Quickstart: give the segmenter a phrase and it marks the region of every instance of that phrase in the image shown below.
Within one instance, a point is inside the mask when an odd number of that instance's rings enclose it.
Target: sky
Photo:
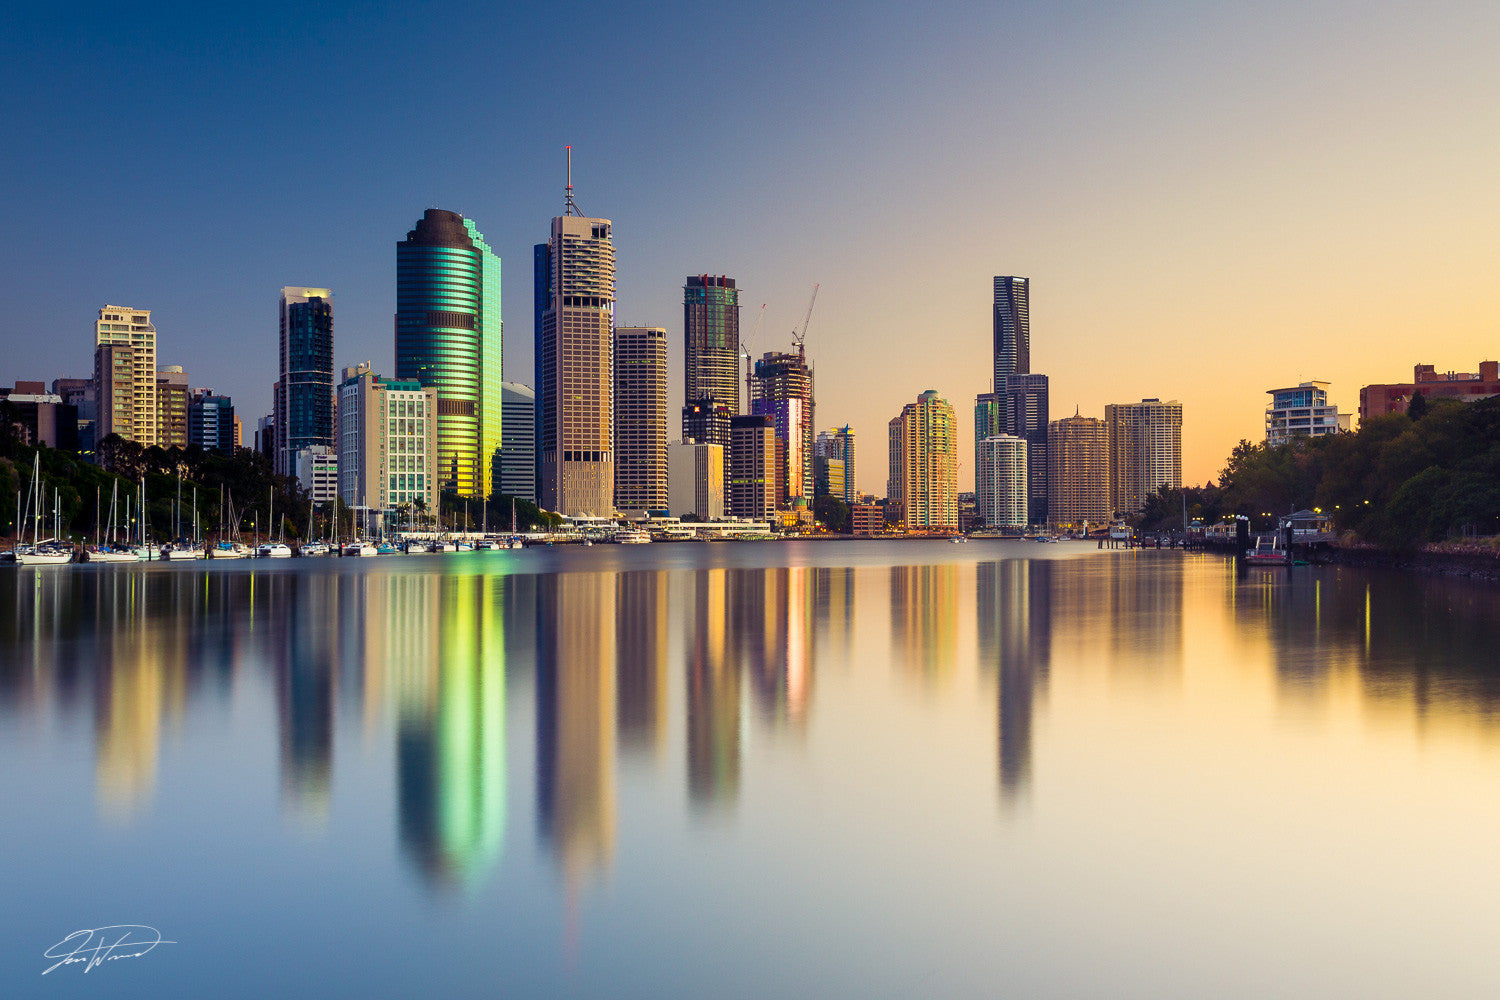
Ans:
[[[853,425],[860,489],[885,495],[886,423],[926,388],[943,394],[959,414],[960,489],[972,488],[972,398],[990,387],[992,276],[1030,277],[1032,370],[1050,375],[1052,419],[1149,397],[1182,401],[1185,482],[1214,479],[1238,439],[1262,439],[1267,389],[1319,378],[1343,410],[1356,412],[1360,385],[1409,380],[1415,363],[1468,372],[1500,354],[1500,139],[1493,103],[1500,86],[1500,4],[1090,2],[931,4],[419,3],[88,6],[29,5],[0,14],[0,188],[6,195],[0,244],[0,383],[89,374],[97,310],[106,303],[152,309],[160,365],[183,364],[193,384],[232,394],[248,435],[271,404],[280,287],[306,284],[334,291],[336,363],[393,371],[395,246],[429,206],[471,217],[504,261],[505,377],[532,383],[531,251],[563,208],[564,146],[573,145],[576,200],[585,213],[614,221],[620,325],[663,325],[671,333],[669,435],[682,397],[682,287],[687,274],[728,274],[742,288],[742,339],[753,354],[788,347],[816,282],[820,288],[805,342],[815,369],[817,426]]]

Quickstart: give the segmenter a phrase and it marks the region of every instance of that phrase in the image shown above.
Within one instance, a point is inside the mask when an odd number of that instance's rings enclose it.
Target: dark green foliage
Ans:
[[[1380,416],[1362,422],[1358,433],[1299,439],[1275,448],[1242,442],[1233,451],[1220,478],[1222,514],[1248,514],[1257,527],[1269,527],[1269,517],[1313,506],[1333,516],[1337,528],[1392,548],[1406,548],[1467,532],[1484,535],[1500,533],[1500,397],[1467,404],[1452,400],[1426,401],[1407,415]]]
[[[823,495],[815,498],[813,505],[815,519],[833,533],[848,533],[850,526],[850,507],[842,498],[831,495]]]
[[[1206,524],[1215,523],[1221,519],[1221,490],[1211,483],[1200,487],[1187,487],[1182,490],[1175,490],[1164,485],[1148,499],[1143,509],[1132,521],[1139,530],[1149,532],[1181,530],[1183,523],[1184,493],[1186,497],[1186,507],[1189,520],[1197,519]]]
[[[1419,392],[1415,392],[1408,405],[1407,416],[1413,422],[1419,421],[1429,412],[1429,405],[1426,396]]]

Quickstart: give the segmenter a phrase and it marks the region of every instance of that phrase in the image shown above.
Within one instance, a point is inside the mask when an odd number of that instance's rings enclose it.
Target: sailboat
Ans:
[[[41,511],[42,497],[38,453],[35,457],[31,492],[35,501],[29,504],[33,520],[33,544],[26,548],[17,548],[15,558],[18,565],[58,565],[70,563],[73,557],[72,547],[57,539],[59,514],[57,495],[54,491],[54,530],[53,537],[43,540],[39,537],[43,515]]]
[[[118,499],[118,479],[113,486],[109,517],[108,542],[100,541],[92,548],[88,550],[87,557],[89,562],[107,563],[111,564],[139,562],[141,557],[133,550],[127,547],[114,544],[116,528],[116,515]],[[98,504],[96,493],[96,509]]]
[[[274,486],[268,491],[269,497],[268,522],[268,540],[259,546],[257,555],[262,558],[291,558],[291,549],[281,541],[270,537],[271,529],[275,525],[274,512]]]

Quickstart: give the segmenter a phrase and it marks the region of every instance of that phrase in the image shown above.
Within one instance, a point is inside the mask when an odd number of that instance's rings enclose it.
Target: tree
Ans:
[[[1407,408],[1407,416],[1413,422],[1419,421],[1426,416],[1430,409],[1426,396],[1415,390]]]
[[[830,494],[816,497],[813,504],[813,509],[816,520],[824,525],[831,533],[848,533],[850,526],[850,506],[841,498]]]

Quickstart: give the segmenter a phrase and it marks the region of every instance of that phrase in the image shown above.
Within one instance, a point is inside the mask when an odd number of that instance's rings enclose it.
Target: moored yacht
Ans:
[[[290,547],[280,542],[266,542],[260,546],[256,555],[261,558],[290,558],[292,554]]]

